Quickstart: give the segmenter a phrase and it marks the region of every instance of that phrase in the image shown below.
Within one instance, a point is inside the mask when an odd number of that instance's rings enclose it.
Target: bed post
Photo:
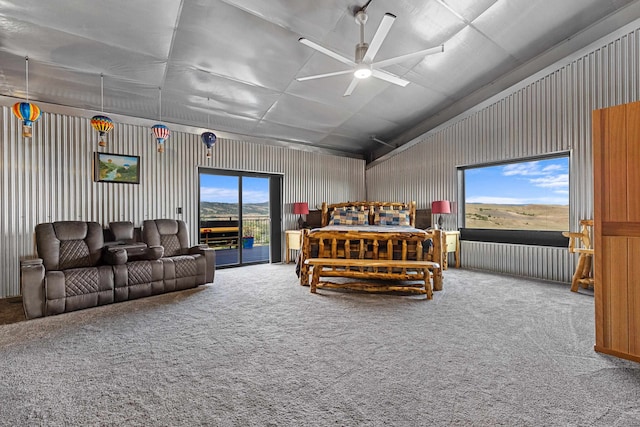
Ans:
[[[329,221],[328,206],[326,201],[322,203],[322,222],[321,224],[323,228],[329,224]]]
[[[443,257],[446,256],[443,252],[443,241],[442,230],[438,229],[433,230],[433,252],[432,261],[438,263],[440,267],[432,273],[434,274],[433,281],[433,290],[438,291],[442,290],[442,281]]]
[[[309,266],[305,262],[306,259],[311,256],[310,247],[309,233],[309,229],[302,229],[302,245],[300,253],[298,260],[300,268],[300,285],[305,286],[309,284]]]
[[[410,225],[413,227],[415,227],[416,207],[416,201],[411,201],[409,204],[409,213]]]

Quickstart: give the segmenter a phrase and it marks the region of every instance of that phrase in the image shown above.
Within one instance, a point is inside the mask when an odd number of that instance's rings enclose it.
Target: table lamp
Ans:
[[[439,216],[436,228],[442,229],[443,222],[444,222],[442,214],[451,214],[451,205],[449,201],[445,200],[440,200],[438,201],[433,201],[431,206],[432,214],[439,214]]]
[[[308,203],[306,202],[295,202],[293,205],[293,213],[296,214],[300,215],[298,221],[299,229],[303,229],[306,224],[306,223],[302,217],[302,215],[307,215],[309,212]]]

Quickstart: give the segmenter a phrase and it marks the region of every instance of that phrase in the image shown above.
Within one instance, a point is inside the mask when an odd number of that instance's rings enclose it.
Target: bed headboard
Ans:
[[[332,212],[336,209],[351,209],[364,211],[368,211],[369,221],[370,225],[374,223],[375,209],[379,208],[401,210],[408,210],[409,212],[410,225],[415,228],[416,206],[416,202],[412,201],[408,203],[396,202],[386,202],[364,201],[358,202],[347,202],[332,204],[322,203],[322,226],[328,226]]]

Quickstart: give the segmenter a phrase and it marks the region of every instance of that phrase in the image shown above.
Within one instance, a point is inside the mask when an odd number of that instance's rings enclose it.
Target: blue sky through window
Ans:
[[[569,158],[565,157],[555,158],[475,168],[465,170],[465,203],[506,204],[520,205],[525,204],[542,204],[569,205]]]
[[[200,174],[200,197],[201,201],[209,202],[232,203],[238,203],[238,197],[239,177],[235,176],[220,175]],[[247,177],[243,177],[243,203],[263,203],[269,201],[269,178]]]

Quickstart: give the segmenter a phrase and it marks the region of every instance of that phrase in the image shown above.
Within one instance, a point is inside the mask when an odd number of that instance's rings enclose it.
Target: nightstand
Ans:
[[[295,250],[301,250],[301,239],[302,235],[301,230],[285,230],[285,253],[286,251],[285,259],[286,263],[290,263],[290,251]]]
[[[444,241],[445,239],[444,250],[444,264],[443,269],[445,269],[449,266],[447,264],[448,253],[454,252],[455,266],[456,268],[460,268],[460,231],[443,231],[445,235]]]

